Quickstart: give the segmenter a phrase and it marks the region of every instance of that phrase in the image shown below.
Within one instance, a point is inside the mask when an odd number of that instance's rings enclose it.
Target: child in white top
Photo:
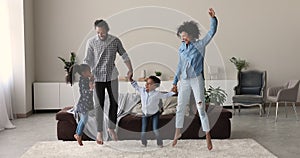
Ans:
[[[141,139],[143,146],[147,147],[146,131],[149,117],[150,118],[152,118],[153,131],[155,134],[157,140],[157,144],[159,147],[163,147],[163,142],[161,138],[158,129],[159,125],[159,119],[160,111],[159,113],[160,108],[159,103],[161,99],[167,98],[173,96],[177,90],[173,87],[172,92],[167,93],[163,93],[155,90],[156,88],[160,86],[160,79],[155,76],[149,76],[146,81],[145,87],[140,87],[131,77],[130,79],[132,86],[140,93],[142,106],[142,114],[143,112],[142,119]]]

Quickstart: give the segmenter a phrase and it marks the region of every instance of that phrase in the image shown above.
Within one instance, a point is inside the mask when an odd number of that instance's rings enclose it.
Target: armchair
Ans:
[[[250,71],[242,71],[238,73],[238,85],[234,88],[235,94],[232,99],[233,101],[232,108],[235,115],[235,106],[238,106],[239,110],[239,114],[240,112],[240,106],[259,106],[260,110],[259,113],[261,117],[263,109],[265,113],[264,100],[264,96],[266,81],[266,71],[262,71],[252,70]]]
[[[297,100],[300,80],[290,80],[286,85],[277,87],[272,87],[268,88],[267,95],[267,100],[269,103],[269,105],[267,117],[269,116],[271,104],[274,103],[276,103],[276,111],[275,122],[277,122],[278,114],[278,109],[279,103],[285,103],[285,113],[287,118],[287,114],[286,109],[287,103],[292,103],[293,108],[296,116],[296,119],[299,120],[297,114],[295,103]]]

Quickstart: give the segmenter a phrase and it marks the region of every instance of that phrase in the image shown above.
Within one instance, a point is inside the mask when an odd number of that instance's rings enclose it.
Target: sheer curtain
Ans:
[[[9,14],[8,3],[7,5],[8,0],[0,0],[0,38],[0,71],[0,131],[5,129],[14,128],[16,127],[11,123],[10,119],[13,119],[12,107],[11,98],[13,86],[12,66],[11,37],[11,32],[9,24],[10,24]]]

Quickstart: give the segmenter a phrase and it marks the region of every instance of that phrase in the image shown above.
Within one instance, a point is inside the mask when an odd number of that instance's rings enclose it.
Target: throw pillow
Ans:
[[[138,115],[142,115],[142,105],[140,101],[139,104],[138,102],[136,106],[135,104],[135,106],[131,111],[132,114]]]
[[[162,115],[176,114],[177,98],[177,96],[173,96],[162,100],[163,104],[163,111]],[[186,107],[185,115],[188,116],[190,112],[190,107],[188,104]]]

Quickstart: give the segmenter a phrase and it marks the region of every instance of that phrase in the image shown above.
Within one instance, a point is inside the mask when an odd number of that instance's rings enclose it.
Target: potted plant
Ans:
[[[64,64],[64,68],[66,72],[69,72],[70,67],[76,63],[76,54],[73,52],[71,52],[70,55],[70,61],[66,61],[64,58],[60,57],[58,57]]]
[[[159,71],[155,71],[156,78],[157,76],[160,80],[161,78],[162,73]]]
[[[235,66],[238,71],[237,75],[238,81],[241,77],[241,73],[242,69],[246,69],[249,65],[249,63],[245,60],[243,60],[239,58],[238,59],[234,57],[233,56],[230,60],[230,62],[232,62]]]
[[[227,94],[224,90],[219,87],[215,88],[211,86],[208,86],[210,87],[206,90],[205,88],[205,100],[206,104],[219,105],[223,105],[226,100]]]
[[[68,77],[72,75],[68,75],[70,72],[71,74],[70,70],[71,66],[73,66],[76,62],[76,54],[73,52],[71,52],[70,55],[70,61],[66,61],[64,58],[60,57],[58,57],[64,64],[64,68],[66,72],[66,74],[65,79],[67,83],[69,81]]]
[[[238,59],[234,57],[233,56],[230,60],[230,62],[232,62],[235,66],[239,73],[240,72],[241,72],[242,69],[246,69],[249,65],[249,63],[245,60],[243,60],[239,58]]]

